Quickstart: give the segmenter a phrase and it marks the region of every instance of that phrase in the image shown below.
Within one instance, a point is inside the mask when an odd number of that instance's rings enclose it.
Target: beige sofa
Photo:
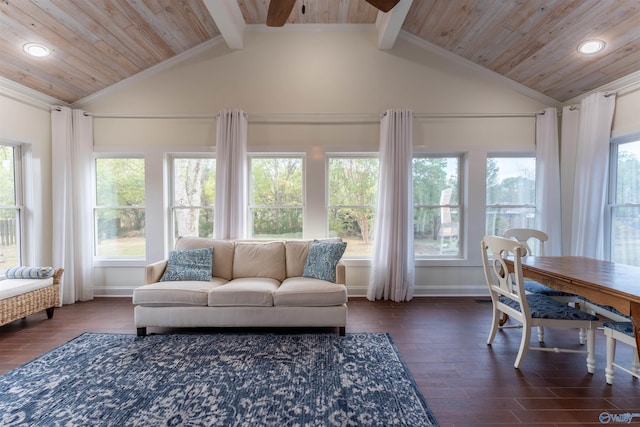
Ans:
[[[161,281],[169,260],[159,261],[146,267],[146,284],[135,289],[133,295],[135,322],[138,336],[146,336],[148,327],[338,327],[340,335],[344,335],[347,317],[347,292],[345,284],[345,268],[341,262],[336,263],[336,282],[302,276],[313,240],[271,241],[267,242],[220,240],[192,237],[178,237],[174,250],[181,251],[192,249],[213,248],[212,277],[210,281],[195,280]]]

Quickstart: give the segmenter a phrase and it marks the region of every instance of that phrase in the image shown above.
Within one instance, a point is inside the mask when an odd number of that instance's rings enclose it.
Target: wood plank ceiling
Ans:
[[[67,103],[72,103],[170,58],[219,35],[219,31],[207,9],[200,0],[163,0],[159,1],[97,0],[1,0],[0,9],[0,76],[21,84]],[[31,58],[22,53],[22,46],[28,42],[38,42],[52,47],[52,56],[45,58]]]
[[[402,27],[403,31],[561,102],[568,100],[640,70],[640,0],[414,0]],[[203,0],[3,0],[0,4],[0,77],[70,104],[221,35]],[[374,24],[379,11],[363,0],[304,0],[306,14],[300,10],[303,0],[299,0],[287,23],[301,24]],[[265,25],[269,0],[236,0],[247,25]],[[608,44],[600,55],[584,56],[576,52],[577,43],[588,38],[600,38]],[[26,42],[41,42],[52,47],[53,54],[47,58],[30,58],[23,54],[22,47]]]

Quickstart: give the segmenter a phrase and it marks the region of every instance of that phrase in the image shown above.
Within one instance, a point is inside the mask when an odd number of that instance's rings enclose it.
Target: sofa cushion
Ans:
[[[346,285],[331,283],[327,281],[313,278],[297,277],[285,279],[275,292],[274,297],[274,306],[327,306],[340,305],[347,302],[347,294]]]
[[[300,277],[303,275],[304,269],[310,248],[314,241],[325,242],[342,242],[342,238],[322,238],[324,239],[306,240],[285,240],[286,264],[286,273],[288,278],[295,277]]]
[[[212,273],[212,277],[217,277],[229,280],[233,279],[232,273],[235,242],[228,240],[222,240],[197,237],[178,237],[175,244],[175,250],[196,249],[211,247],[213,248]]]
[[[49,266],[47,267],[36,267],[19,266],[15,267],[11,267],[5,271],[5,277],[8,279],[43,279],[51,277],[54,275],[54,268]]]
[[[168,260],[165,271],[160,281],[185,281],[189,280],[202,281],[210,281],[211,279],[213,249],[209,247],[210,248],[179,250],[171,251]]]
[[[281,240],[276,242],[237,242],[233,262],[233,278],[269,278],[281,281],[286,278],[285,254],[285,245]]]
[[[335,283],[336,281],[336,266],[344,253],[347,243],[345,242],[332,242],[315,240],[312,244],[304,267],[303,276],[306,277],[329,281]]]
[[[207,306],[209,292],[216,288],[224,285],[227,281],[220,278],[214,278],[210,281],[190,281],[168,282],[161,282],[145,285],[134,289],[133,296],[133,304],[149,306]]]
[[[299,241],[289,240],[291,241],[285,241],[286,265],[286,274],[288,278],[295,277],[300,277],[302,276],[307,258],[312,242],[311,240]]]
[[[208,306],[273,306],[273,293],[279,287],[280,282],[274,279],[268,278],[239,278],[233,280],[222,286],[216,288],[211,291],[208,297]]]

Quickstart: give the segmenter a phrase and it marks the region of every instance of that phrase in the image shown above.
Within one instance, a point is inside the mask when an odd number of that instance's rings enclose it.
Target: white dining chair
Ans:
[[[545,256],[545,243],[549,240],[548,234],[540,230],[527,228],[512,228],[506,230],[503,235],[505,238],[514,239],[527,248],[527,255],[536,256]],[[566,304],[579,304],[580,300],[578,295],[568,293],[551,288],[533,280],[524,279],[524,287],[527,292],[534,294],[539,294],[551,297]],[[585,343],[584,331],[580,331],[579,338],[581,345]],[[539,335],[544,336],[544,327],[539,327],[538,331]],[[503,323],[507,320],[503,317]]]
[[[536,256],[545,256],[545,243],[549,238],[545,232],[536,229],[522,228],[512,228],[506,230],[503,235],[505,238],[514,239],[525,246],[527,250],[527,255]],[[525,279],[525,290],[531,293],[547,295],[565,303],[578,303],[579,299],[577,295],[553,289],[533,280]]]
[[[495,236],[486,236],[481,243],[483,267],[485,277],[491,297],[493,307],[491,331],[487,340],[487,345],[492,345],[498,330],[508,328],[513,326],[500,326],[500,314],[505,313],[522,325],[522,331],[520,347],[514,364],[514,368],[520,368],[528,351],[533,350],[553,352],[578,353],[586,353],[587,372],[593,373],[595,369],[594,349],[595,345],[595,330],[598,324],[598,317],[579,310],[545,295],[527,293],[524,288],[524,282],[522,270],[522,259],[528,251],[525,246],[513,240]],[[539,326],[550,327],[580,328],[586,330],[586,351],[569,348],[534,347],[530,345],[531,329]],[[512,261],[513,268],[511,273],[505,259]],[[539,335],[539,342],[543,341]]]
[[[630,374],[636,378],[640,379],[640,366],[633,327],[630,321],[622,322],[605,322],[603,326],[606,339],[606,359],[605,376],[607,384],[613,384],[614,376],[614,367]],[[621,342],[630,346],[633,348],[631,367],[622,365],[615,362],[616,352],[616,342]]]

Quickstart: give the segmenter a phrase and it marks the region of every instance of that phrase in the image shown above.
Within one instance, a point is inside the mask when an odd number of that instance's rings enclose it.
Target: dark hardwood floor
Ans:
[[[604,379],[605,343],[601,330],[596,334],[596,374],[587,374],[584,354],[562,354],[530,351],[520,371],[513,368],[520,337],[520,330],[508,330],[499,333],[491,347],[486,345],[491,305],[476,298],[416,298],[409,303],[372,302],[359,298],[350,298],[347,333],[364,332],[389,332],[440,424],[444,426],[482,426],[517,425],[540,426],[578,425],[602,425],[598,418],[604,411],[614,414],[640,413],[640,383],[624,372],[617,371],[614,386],[608,386]],[[44,311],[0,328],[0,373],[4,373],[87,331],[135,334],[133,319],[133,307],[129,298],[99,298],[92,301],[65,306],[56,310],[53,319],[48,320]],[[546,329],[545,344],[550,347],[569,344],[579,348],[577,330]],[[619,345],[618,358],[631,361],[631,351],[627,346]],[[150,329],[149,333],[184,332],[189,330]],[[632,421],[640,424],[639,416]]]

